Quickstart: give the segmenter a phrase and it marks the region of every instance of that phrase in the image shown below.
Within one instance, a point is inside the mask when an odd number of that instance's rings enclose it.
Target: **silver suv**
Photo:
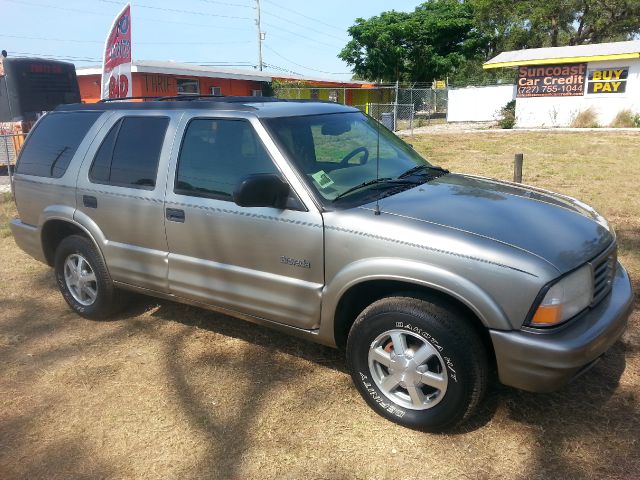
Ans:
[[[355,385],[374,411],[404,426],[432,431],[450,428],[467,418],[482,398],[490,373],[495,368],[502,383],[530,391],[552,391],[592,366],[624,332],[632,304],[632,291],[626,270],[617,262],[615,233],[597,212],[579,201],[543,190],[475,176],[455,174],[430,164],[393,134],[354,108],[329,103],[276,101],[232,97],[183,101],[120,102],[64,106],[43,117],[31,132],[18,161],[14,193],[20,217],[10,224],[17,244],[35,258],[54,267],[58,285],[69,306],[84,317],[102,320],[122,305],[125,289],[212,309],[344,350]]]

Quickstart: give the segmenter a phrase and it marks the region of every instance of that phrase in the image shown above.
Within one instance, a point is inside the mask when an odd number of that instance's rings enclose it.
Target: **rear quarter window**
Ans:
[[[59,178],[63,176],[78,147],[88,131],[103,112],[60,112],[47,114],[37,125],[22,149],[19,158],[17,166],[17,173],[22,174],[53,178]]]

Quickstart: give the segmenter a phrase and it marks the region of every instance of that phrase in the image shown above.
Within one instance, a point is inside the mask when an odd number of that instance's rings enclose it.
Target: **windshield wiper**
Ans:
[[[418,165],[413,167],[397,177],[400,179],[412,176],[426,170],[440,172],[434,176],[440,176],[449,173],[449,170],[443,168],[438,166],[426,165]]]
[[[385,178],[380,178],[369,180],[348,189],[336,196],[333,200],[333,202],[353,192],[369,186],[381,184],[390,186],[397,185],[414,185],[418,184],[414,181],[394,179],[389,177],[383,177]]]

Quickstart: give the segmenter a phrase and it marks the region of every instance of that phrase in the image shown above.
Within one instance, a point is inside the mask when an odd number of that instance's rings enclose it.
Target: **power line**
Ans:
[[[316,69],[302,65],[291,60],[283,56],[276,51],[272,48],[265,44],[265,48],[266,48],[273,53],[284,60],[292,64],[305,69],[308,70],[321,73],[335,75],[352,75],[352,72],[330,72]]]
[[[137,8],[143,8],[174,13],[184,13],[194,15],[204,16],[208,16],[220,18],[233,19],[239,19],[250,20],[250,17],[237,16],[217,14],[207,12],[191,10],[176,9],[170,8],[153,6],[142,4],[136,2],[134,6]],[[101,2],[123,6],[126,4],[113,0],[97,0]]]
[[[81,43],[104,44],[105,41],[58,38],[42,37],[19,35],[0,33],[0,37],[45,41]],[[144,45],[225,45],[248,44],[254,42],[248,41],[237,41],[215,42],[174,42],[170,41],[160,42],[155,41],[153,42],[142,42],[136,41],[135,44]]]
[[[253,8],[251,5],[226,2],[219,1],[213,0],[198,0],[200,1],[209,4],[213,4],[227,6],[246,8]]]
[[[323,21],[317,19],[290,8],[277,3],[272,0],[267,0],[267,2],[278,8],[285,10],[289,13],[292,13],[323,25],[340,31],[344,33],[344,29],[327,23]]]
[[[302,28],[327,36],[337,39],[341,41],[345,41],[345,38],[335,35],[327,33],[309,26],[304,26],[300,28]],[[290,23],[292,22],[292,20],[270,12],[263,9],[263,13],[265,13],[273,17],[284,21]]]
[[[6,0],[6,1],[22,5],[39,7],[85,14],[101,16],[102,17],[111,17],[114,15],[106,13],[73,8],[63,7],[56,5],[44,4],[21,0]],[[242,27],[236,27],[217,25],[209,25],[171,20],[153,18],[142,16],[136,16],[136,20],[145,20],[153,22],[199,27],[210,29],[215,28],[215,29],[238,30],[248,30],[250,26]]]
[[[333,45],[319,40],[315,38],[309,37],[283,28],[274,24],[267,22],[263,22],[262,21],[263,25],[269,26],[273,28],[278,32],[285,32],[292,35],[298,39],[302,38],[310,41],[315,44],[319,44],[333,48],[341,48],[334,44]],[[268,32],[269,35],[272,34]],[[275,35],[278,36],[278,34]]]
[[[13,55],[20,56],[25,56],[54,59],[59,60],[91,62],[99,63],[103,60],[101,59],[83,56],[60,55],[54,54],[48,54],[28,52],[9,52]],[[256,67],[255,62],[243,61],[227,61],[229,62],[221,61],[217,62],[207,61],[183,61],[175,63],[181,63],[205,66],[219,66],[223,67],[238,66]]]
[[[62,7],[55,5],[42,4],[20,0],[4,0],[6,1],[14,3],[28,6],[32,6],[44,8],[48,8],[79,13],[91,14],[100,16],[104,16],[106,14],[86,10],[64,7]]]
[[[91,62],[101,62],[102,59],[64,55],[48,54],[37,53],[27,52],[10,52],[11,55],[21,56],[25,56],[43,58],[48,58],[60,60],[74,61]]]
[[[286,73],[295,75],[299,76],[303,76],[303,74],[275,65],[266,63],[263,62],[264,65],[269,68],[272,69]]]

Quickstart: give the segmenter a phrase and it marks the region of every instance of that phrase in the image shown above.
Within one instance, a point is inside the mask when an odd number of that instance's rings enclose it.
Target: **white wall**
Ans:
[[[630,67],[625,92],[620,94],[607,93],[603,94],[585,94],[584,96],[566,97],[540,97],[516,98],[516,115],[517,127],[523,128],[540,127],[568,127],[576,114],[590,107],[598,114],[598,123],[602,126],[608,126],[620,110],[629,109],[640,114],[640,60],[631,59],[612,62],[589,62],[586,70],[605,68]],[[585,93],[587,88],[585,76]]]
[[[510,101],[515,99],[516,89],[516,85],[499,85],[495,86],[475,87],[469,87],[458,89],[449,89],[448,93],[447,122],[478,121],[491,121],[496,120],[497,112]]]

